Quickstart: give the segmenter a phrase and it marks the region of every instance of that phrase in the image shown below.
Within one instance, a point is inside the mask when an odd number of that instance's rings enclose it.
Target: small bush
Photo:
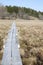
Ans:
[[[3,40],[0,35],[0,51],[3,47]]]

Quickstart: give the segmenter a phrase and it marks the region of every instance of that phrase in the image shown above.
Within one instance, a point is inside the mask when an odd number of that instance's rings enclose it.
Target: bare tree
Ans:
[[[3,18],[7,16],[8,14],[6,7],[2,5],[0,5],[0,18]]]

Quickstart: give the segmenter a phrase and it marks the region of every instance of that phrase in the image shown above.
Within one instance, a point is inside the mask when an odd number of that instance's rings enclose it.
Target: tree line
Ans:
[[[18,18],[17,17],[25,19],[23,18],[28,19],[29,19],[29,16],[37,17],[37,18],[41,17],[43,19],[42,15],[43,17],[43,12],[37,11],[33,9],[24,7],[12,6],[0,6],[0,19],[2,17],[3,18],[8,17],[12,17],[10,18],[14,17]],[[39,15],[40,15],[40,16],[39,17]]]
[[[42,15],[43,15],[43,12],[39,12],[41,11],[38,12],[35,10],[29,8],[23,7],[11,6],[6,6],[8,12],[11,14],[15,12],[17,15],[19,12],[24,13],[30,15],[30,16],[39,17],[39,13]]]

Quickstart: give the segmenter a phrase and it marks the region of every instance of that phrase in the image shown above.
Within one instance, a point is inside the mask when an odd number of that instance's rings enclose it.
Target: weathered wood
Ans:
[[[17,35],[16,26],[14,22],[11,28],[11,29],[8,34],[8,38],[5,44],[4,55],[3,53],[2,65],[22,65],[22,64],[19,51],[18,47],[18,43],[16,33]]]

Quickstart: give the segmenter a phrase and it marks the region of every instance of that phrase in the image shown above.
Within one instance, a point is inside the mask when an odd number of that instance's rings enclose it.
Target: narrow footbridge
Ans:
[[[17,24],[13,23],[11,29],[9,30],[8,37],[5,43],[5,47],[2,60],[2,65],[22,65],[22,62],[20,56],[18,45],[17,35],[15,34],[17,34],[16,25]]]

